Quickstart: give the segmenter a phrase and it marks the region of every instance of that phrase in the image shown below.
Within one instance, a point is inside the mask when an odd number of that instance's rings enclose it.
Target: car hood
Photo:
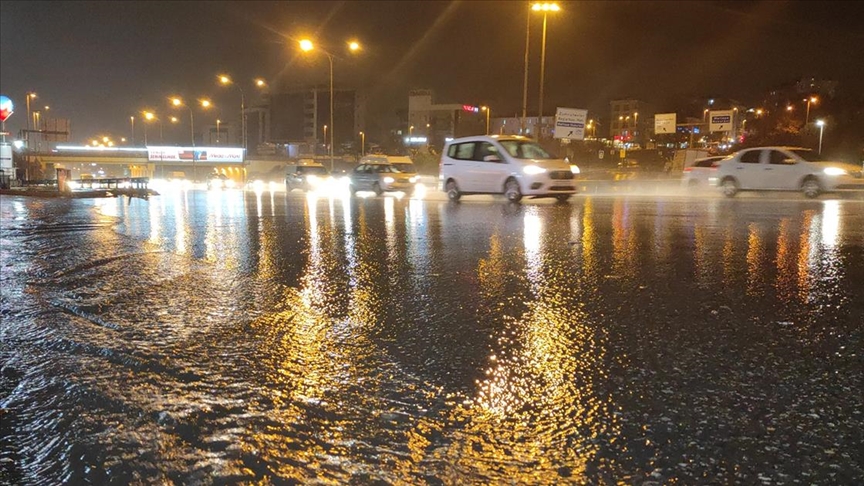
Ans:
[[[562,159],[518,159],[526,165],[536,165],[551,171],[552,170],[559,170],[570,171],[570,164]]]

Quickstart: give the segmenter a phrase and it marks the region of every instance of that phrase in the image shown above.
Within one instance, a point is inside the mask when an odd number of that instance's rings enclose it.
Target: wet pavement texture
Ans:
[[[859,484],[864,481],[864,330],[864,202],[837,200],[577,196],[568,204],[528,201],[518,206],[499,200],[326,199],[302,194],[186,191],[149,199],[44,200],[0,197],[2,249],[0,256],[0,407],[0,482],[31,484],[275,483],[424,484]]]

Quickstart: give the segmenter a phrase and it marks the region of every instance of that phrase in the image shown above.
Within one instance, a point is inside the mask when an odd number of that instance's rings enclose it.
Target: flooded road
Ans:
[[[515,484],[851,484],[864,482],[864,363],[864,203],[858,201],[579,196],[567,204],[393,199],[318,199],[300,194],[187,191],[150,199],[45,200],[3,197],[0,263],[0,407],[0,482],[31,484],[276,483]]]

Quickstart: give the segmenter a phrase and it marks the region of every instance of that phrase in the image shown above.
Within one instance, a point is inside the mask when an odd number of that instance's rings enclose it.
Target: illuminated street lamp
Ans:
[[[254,80],[254,81],[257,87],[262,88],[266,87],[266,83],[263,79],[259,78],[258,78]]]
[[[324,49],[317,48],[319,50],[327,56],[329,63],[330,113],[330,134],[329,155],[331,162],[331,173],[334,169],[335,164],[334,157],[335,132],[334,117],[334,95],[333,72],[333,55]],[[308,39],[303,39],[299,41],[299,48],[305,52],[310,52],[316,48],[312,41]],[[347,43],[349,51],[354,52],[358,51],[362,48],[357,40],[352,40]],[[327,141],[325,135],[325,143]]]
[[[541,61],[540,80],[538,118],[538,123],[540,130],[538,133],[538,139],[541,139],[543,134],[543,123],[542,119],[543,115],[544,88],[545,68],[546,39],[547,23],[547,16],[549,12],[559,12],[560,8],[557,3],[533,3],[532,10],[536,12],[543,12],[543,24],[541,50]]]
[[[486,112],[486,135],[489,135],[490,125],[490,116],[491,110],[492,109],[487,106],[481,106],[481,110],[485,112]]]
[[[135,139],[134,124],[135,117],[134,116],[130,116],[131,130],[131,135],[132,145],[136,144],[135,143]]]
[[[220,141],[220,128],[221,120],[219,119],[216,120],[217,135],[216,144],[218,145]]]
[[[235,83],[226,75],[220,75],[219,78],[220,83],[224,85],[232,85],[236,87],[240,93],[241,97],[241,144],[245,150],[247,147],[247,131],[246,127],[247,125],[246,118],[247,116],[245,110],[245,95],[241,87]],[[264,80],[259,80],[262,84]],[[218,133],[217,138],[218,140]]]
[[[194,117],[192,108],[188,105],[184,103],[182,99],[178,97],[174,97],[170,99],[172,105],[176,107],[185,107],[189,110],[190,120],[190,127],[192,148],[194,149],[195,145],[194,136]],[[196,160],[193,149],[193,157],[192,161],[193,173],[193,180],[197,180],[197,168],[195,164]],[[202,99],[198,101],[203,108],[208,108],[213,105],[208,99]]]
[[[152,112],[146,111],[142,113],[146,122],[151,122],[156,118],[154,114]],[[145,123],[144,128],[144,137],[145,146],[149,145],[148,144],[147,125],[147,123]]]
[[[27,121],[27,128],[28,132],[31,128],[30,123],[31,114],[30,109],[30,103],[31,99],[36,99],[37,97],[36,92],[26,92],[26,99]],[[29,132],[27,137],[29,141]]]
[[[814,96],[811,96],[804,100],[807,104],[806,114],[805,121],[805,125],[810,122],[809,121],[809,115],[811,104],[812,103],[814,104],[818,102],[818,98]]]
[[[361,137],[361,156],[365,156],[365,133],[362,131],[360,131],[359,134]]]
[[[818,153],[821,155],[822,146],[823,132],[825,124],[825,120],[820,119],[816,121],[816,125],[820,128],[820,133],[819,140]]]

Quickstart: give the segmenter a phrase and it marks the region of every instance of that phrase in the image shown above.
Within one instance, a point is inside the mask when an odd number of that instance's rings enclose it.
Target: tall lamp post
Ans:
[[[360,131],[359,134],[361,137],[361,157],[366,155],[365,154],[365,133],[362,131]]]
[[[145,122],[149,122],[153,121],[156,117],[155,117],[154,113],[145,111],[143,114],[145,121]],[[144,123],[144,143],[146,147],[148,144],[147,127],[148,123]]]
[[[232,85],[237,88],[241,96],[241,143],[243,148],[247,150],[247,125],[245,107],[245,95],[241,87],[235,83],[226,75],[219,75],[219,80],[222,85]],[[258,85],[263,84],[263,80],[258,79],[262,83]],[[217,130],[217,140],[218,138],[218,128]]]
[[[134,122],[135,118],[134,115],[130,116],[131,132],[131,143],[133,147],[135,144],[135,135]]]
[[[814,104],[818,102],[818,98],[814,96],[812,96],[805,99],[805,100],[807,104],[806,111],[805,121],[805,125],[810,122],[809,121],[809,115],[811,104],[812,103]]]
[[[216,132],[217,137],[216,140],[216,144],[219,145],[220,143],[220,128],[221,120],[217,118],[216,122],[217,134]]]
[[[26,95],[27,124],[27,131],[26,135],[27,147],[28,151],[30,148],[30,142],[31,118],[30,103],[31,99],[36,99],[37,97],[36,93],[32,92],[27,92]]]
[[[818,152],[821,156],[822,145],[823,133],[825,124],[825,120],[820,119],[816,121],[816,125],[819,127],[820,131],[819,140]]]
[[[335,164],[334,157],[335,132],[334,117],[334,94],[333,71],[333,55],[327,51],[319,48],[327,57],[329,62],[329,73],[330,129],[330,134],[329,155],[331,163],[331,172],[334,171]],[[307,39],[301,39],[299,44],[302,51],[308,52],[316,48],[311,40]],[[348,47],[350,51],[355,52],[360,50],[360,44],[356,41],[348,41]]]
[[[491,108],[487,106],[481,106],[481,110],[485,112],[486,114],[486,135],[489,135],[490,131],[490,118]]]
[[[191,107],[183,102],[181,98],[177,97],[173,97],[171,100],[172,105],[176,107],[185,107],[189,110],[191,139],[192,148],[194,149],[195,145],[194,136],[194,115]],[[197,180],[197,168],[195,164],[196,160],[196,157],[193,149],[193,180]],[[212,104],[208,99],[203,99],[199,101],[203,109],[209,108]]]
[[[536,3],[532,5],[532,10],[538,12],[543,11],[543,24],[541,50],[541,59],[540,82],[539,96],[538,125],[540,128],[538,135],[538,139],[542,139],[543,133],[543,112],[544,90],[545,66],[546,41],[547,21],[548,11],[557,12],[561,10],[557,3]]]

